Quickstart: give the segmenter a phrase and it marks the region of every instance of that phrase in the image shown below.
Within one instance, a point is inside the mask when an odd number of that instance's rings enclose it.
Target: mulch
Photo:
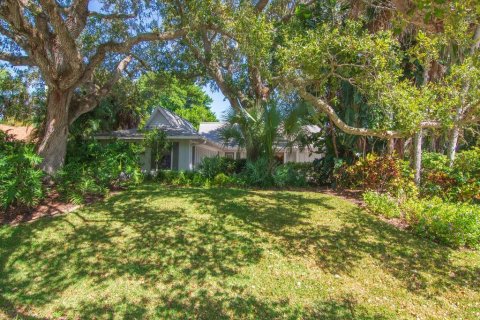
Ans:
[[[28,223],[44,217],[51,217],[66,214],[78,208],[80,206],[71,203],[67,203],[61,200],[58,194],[49,194],[38,206],[33,208],[19,207],[14,207],[10,208],[4,213],[0,213],[0,224],[17,225],[21,223]]]

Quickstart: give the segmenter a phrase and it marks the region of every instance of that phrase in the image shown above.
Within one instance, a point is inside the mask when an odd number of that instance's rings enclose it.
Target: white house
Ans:
[[[159,163],[158,168],[176,170],[195,170],[201,162],[203,158],[208,157],[218,156],[236,159],[242,159],[246,158],[246,151],[233,144],[225,144],[221,136],[221,130],[227,124],[223,122],[206,122],[200,123],[198,132],[191,123],[172,112],[163,108],[156,108],[147,122],[144,130],[158,128],[166,132],[167,138],[172,144],[171,150],[165,154],[161,163]],[[285,163],[288,162],[309,162],[323,155],[316,153],[312,153],[308,150],[299,148],[296,146],[286,148],[286,142],[278,143],[277,150],[277,158]],[[131,142],[139,142],[143,140],[143,133],[137,129],[130,129],[128,130],[120,130],[97,135],[96,138],[102,140],[119,139]],[[142,155],[143,169],[149,171],[157,167],[155,163],[155,158],[152,154],[151,150],[147,148],[144,155]],[[318,127],[314,126],[305,126],[305,130],[312,132],[318,132]]]

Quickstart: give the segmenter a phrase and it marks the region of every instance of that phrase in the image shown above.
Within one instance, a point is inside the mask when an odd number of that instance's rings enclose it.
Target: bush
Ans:
[[[62,196],[72,202],[77,203],[84,202],[86,197],[102,196],[106,194],[109,189],[126,186],[131,183],[139,183],[143,178],[139,164],[138,148],[136,145],[120,141],[108,143],[99,143],[96,141],[87,141],[82,143],[73,145],[69,145],[66,162],[65,166],[56,174],[55,179],[57,189]]]
[[[241,172],[243,170],[242,166],[245,166],[245,160],[235,160],[218,156],[213,157],[207,157],[203,159],[199,166],[199,171],[205,178],[209,179],[213,179],[217,175],[221,173],[228,175],[230,175]]]
[[[214,178],[212,183],[214,186],[218,186],[221,187],[226,186],[231,183],[231,179],[226,175],[223,173],[218,173]]]
[[[404,197],[413,196],[417,195],[417,190],[413,181],[413,174],[407,162],[389,155],[381,156],[373,154],[369,154],[364,158],[360,159],[352,165],[344,164],[338,167],[335,173],[338,188],[352,188],[366,190],[374,190],[380,192],[388,192],[392,194]]]
[[[239,178],[244,181],[245,184],[249,186],[262,187],[270,187],[274,185],[274,181],[272,173],[275,167],[273,163],[266,158],[260,158],[255,161],[247,161],[245,169],[240,175]]]
[[[396,200],[387,194],[383,194],[373,191],[368,191],[363,194],[363,198],[367,207],[371,212],[375,214],[384,216],[387,218],[401,218],[401,212]]]
[[[307,185],[308,174],[309,174],[312,168],[310,164],[296,163],[286,163],[288,164],[283,164],[277,167],[274,172],[273,179],[275,186],[280,187],[303,187]]]
[[[205,179],[199,172],[191,171],[180,171],[164,170],[160,170],[156,172],[155,180],[161,183],[169,185],[186,186],[191,186],[200,187],[204,186],[209,179]]]
[[[448,201],[467,202],[480,203],[480,148],[474,148],[470,150],[458,153],[457,157],[452,168],[448,167],[448,158],[444,155],[436,153],[425,153],[422,159],[422,178],[421,191],[422,195],[429,197],[436,196]]]
[[[13,141],[11,137],[0,131],[0,207],[5,210],[12,206],[21,206],[32,207],[38,204],[44,198],[44,192],[42,183],[43,173],[37,166],[41,163],[41,158],[36,155],[33,145],[17,141]]]
[[[414,226],[414,230],[421,235],[423,235],[445,244],[455,246],[461,246],[480,247],[480,206],[457,203],[444,203],[439,198],[424,202],[416,218],[416,223]]]

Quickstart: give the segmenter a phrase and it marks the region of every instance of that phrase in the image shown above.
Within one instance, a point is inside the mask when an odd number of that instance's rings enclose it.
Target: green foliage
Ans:
[[[213,157],[207,157],[203,159],[199,166],[199,171],[204,177],[208,179],[212,179],[219,174],[222,173],[229,175],[233,175],[235,173],[239,173],[242,169],[245,164],[245,162],[241,160],[235,160],[218,156]]]
[[[476,147],[469,150],[459,152],[452,167],[448,167],[448,160],[446,156],[436,153],[425,153],[422,159],[422,167],[423,165],[422,178],[421,193],[426,196],[437,196],[449,201],[472,202],[476,203],[480,202],[480,148]]]
[[[375,214],[384,216],[388,218],[401,218],[401,212],[396,200],[387,194],[383,194],[373,191],[368,191],[363,194],[363,199],[368,209]]]
[[[163,170],[158,170],[155,174],[154,180],[167,185],[183,186],[206,187],[210,186],[210,179],[204,177],[200,172],[188,171]]]
[[[153,155],[153,157],[155,168],[158,172],[158,167],[161,162],[163,158],[165,153],[171,148],[171,142],[168,142],[166,132],[160,129],[156,128],[152,130],[146,130],[144,133],[144,137],[143,144],[145,148],[150,148]]]
[[[214,178],[212,182],[212,185],[220,187],[222,187],[226,186],[231,183],[231,178],[227,176],[227,175],[223,173],[218,173]]]
[[[44,192],[42,183],[43,173],[37,166],[41,163],[41,159],[35,152],[34,145],[12,140],[9,136],[0,131],[0,208],[5,210],[11,206],[21,206],[32,207],[38,204],[44,196]]]
[[[0,65],[0,122],[14,123],[31,123],[36,121],[36,118],[40,116],[43,112],[45,93],[44,86],[39,79],[38,73],[34,70],[22,70],[6,69]]]
[[[199,123],[207,121],[217,121],[216,116],[210,109],[212,99],[205,93],[201,87],[190,82],[181,81],[174,77],[160,73],[148,72],[141,76],[136,84],[139,95],[139,103],[146,114],[150,114],[154,108],[159,106],[174,112],[180,116],[191,122],[194,127],[198,129]]]
[[[120,141],[116,141],[108,143],[100,143],[96,141],[86,141],[81,144],[70,144],[67,155],[67,160],[65,166],[55,175],[56,186],[59,193],[69,201],[76,203],[83,203],[88,197],[102,196],[106,194],[109,189],[123,187],[132,184],[140,183],[143,178],[139,165],[138,147],[136,145]]]
[[[265,157],[261,157],[255,161],[247,161],[245,168],[245,170],[241,173],[240,178],[244,181],[246,185],[258,187],[269,187],[274,185],[274,179],[272,175],[273,170],[271,161]]]
[[[341,188],[353,188],[365,190],[388,191],[396,195],[409,196],[416,195],[417,191],[413,181],[413,176],[407,162],[401,160],[393,156],[386,155],[380,156],[373,154],[369,154],[365,157],[360,159],[352,165],[344,164],[335,171],[335,177],[337,182],[337,186]]]
[[[307,163],[287,163],[278,166],[275,170],[273,176],[273,182],[276,187],[306,187],[308,184],[307,180],[312,170],[311,164]]]
[[[456,246],[461,246],[480,247],[480,207],[475,205],[471,205],[463,203],[446,203],[437,198],[429,201],[425,201],[422,206],[423,210],[419,210],[419,214],[416,218],[417,222],[413,229],[419,234],[449,245]]]

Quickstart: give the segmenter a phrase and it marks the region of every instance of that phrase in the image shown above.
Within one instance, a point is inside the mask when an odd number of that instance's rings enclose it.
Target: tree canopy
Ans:
[[[415,135],[419,146],[425,131],[433,141],[439,133],[448,136],[449,153],[453,160],[461,129],[479,125],[479,83],[480,5],[475,0],[459,1],[414,0],[360,1],[341,0],[321,1],[288,0],[228,1],[124,1],[9,1],[0,4],[0,32],[2,39],[0,58],[12,66],[23,65],[36,68],[47,86],[46,114],[38,150],[44,161],[43,169],[51,173],[62,165],[69,126],[81,115],[92,110],[110,93],[125,71],[134,78],[143,110],[158,105],[171,109],[196,124],[202,119],[215,119],[208,107],[210,102],[194,84],[209,84],[219,89],[226,98],[236,117],[243,117],[260,108],[267,110],[273,104],[310,105],[310,117],[328,126],[335,126],[348,135],[388,140],[407,139]],[[246,143],[247,154],[255,154],[255,134],[245,126],[241,130]],[[190,82],[184,86],[186,77]]]

